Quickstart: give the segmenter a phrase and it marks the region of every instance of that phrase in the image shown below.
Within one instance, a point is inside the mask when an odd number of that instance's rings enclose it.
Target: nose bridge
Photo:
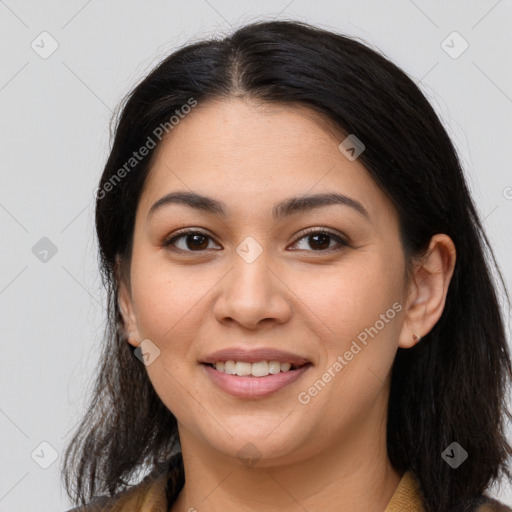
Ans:
[[[244,298],[249,301],[258,301],[268,297],[272,292],[271,288],[275,285],[271,277],[269,251],[249,236],[250,240],[246,239],[236,248],[236,256],[234,257],[232,275],[232,285],[233,289],[229,291]]]
[[[271,269],[272,265],[270,251],[266,249],[254,239],[247,238],[237,248],[234,256],[232,269],[224,285],[215,307],[215,314],[219,320],[230,318],[246,326],[255,326],[260,320],[272,318],[282,322],[289,316],[289,306],[285,296],[285,291]]]

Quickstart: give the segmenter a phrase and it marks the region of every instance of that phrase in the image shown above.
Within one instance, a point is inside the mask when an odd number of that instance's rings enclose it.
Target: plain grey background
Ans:
[[[468,180],[508,285],[512,276],[512,174],[509,167],[512,159],[512,75],[510,63],[512,44],[512,4],[511,0],[447,1],[404,0],[382,1],[274,0],[270,1],[190,0],[185,2],[100,0],[47,1],[0,0],[1,67],[0,71],[1,147],[0,227],[2,240],[0,286],[2,353],[0,360],[0,512],[61,511],[71,507],[61,488],[59,470],[61,455],[71,430],[83,413],[102,341],[104,296],[97,268],[93,217],[95,189],[109,150],[108,128],[112,112],[127,92],[165,55],[184,43],[217,34],[226,34],[239,25],[258,19],[284,18],[301,20],[363,39],[372,47],[380,49],[418,83],[442,119],[461,156]],[[512,487],[506,483],[493,494],[512,506]],[[505,311],[507,330],[510,336],[510,311]]]

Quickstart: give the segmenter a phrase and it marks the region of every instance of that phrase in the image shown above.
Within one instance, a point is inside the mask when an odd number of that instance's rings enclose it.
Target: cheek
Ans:
[[[311,327],[317,341],[316,353],[321,354],[318,370],[314,376],[304,383],[299,399],[311,419],[321,416],[332,419],[321,426],[324,437],[339,435],[339,429],[362,424],[384,389],[396,353],[401,309],[398,283],[389,276],[381,265],[370,265],[360,269],[353,267],[349,273],[338,272],[325,282],[329,287],[316,288],[317,292],[307,294],[306,286],[299,292],[314,315],[310,313]]]
[[[179,269],[171,272],[169,266],[165,269],[158,265],[148,265],[144,268],[139,267],[132,280],[132,288],[136,311],[138,327],[141,339],[150,339],[160,351],[157,359],[145,368],[156,392],[168,409],[185,424],[191,423],[190,405],[196,393],[190,371],[196,361],[195,342],[199,324],[205,321],[205,313],[202,309],[201,298],[211,286],[202,286],[189,276],[185,279],[186,273]]]
[[[208,287],[200,282],[188,271],[161,262],[162,258],[148,257],[140,259],[140,264],[135,263],[132,278],[132,289],[140,335],[153,340],[162,349],[173,343],[182,346],[174,340],[183,339],[183,327],[187,325],[190,327],[191,318],[194,318],[194,310],[200,309],[201,305],[200,301]]]
[[[369,253],[359,258],[354,258],[346,264],[334,267],[327,272],[309,273],[295,280],[293,289],[299,300],[296,304],[303,303],[301,313],[310,317],[315,326],[315,331],[324,333],[322,343],[330,350],[342,350],[357,335],[376,323],[395,303],[401,299],[400,290],[401,283],[395,274],[391,272],[391,260],[384,258],[378,253]],[[385,320],[396,318],[394,309]],[[390,331],[391,322],[385,322],[386,329],[379,329]],[[378,327],[383,327],[379,321]]]
[[[350,266],[338,268],[324,279],[311,277],[300,282],[295,289],[306,305],[302,310],[310,319],[310,329],[316,335],[317,351],[320,355],[319,372],[328,372],[326,379],[329,383],[324,387],[329,389],[318,402],[327,405],[327,395],[335,395],[346,402],[346,406],[357,408],[357,404],[372,399],[383,385],[396,353],[402,306],[400,291],[401,282],[398,278],[390,259],[375,254],[368,254],[358,262],[352,261]]]

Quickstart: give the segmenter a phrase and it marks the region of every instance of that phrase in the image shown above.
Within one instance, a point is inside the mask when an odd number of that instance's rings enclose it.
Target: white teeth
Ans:
[[[272,374],[277,374],[277,373],[290,371],[291,367],[291,363],[281,363],[278,361],[263,361],[252,363],[229,360],[224,362],[220,361],[214,364],[216,370],[228,374],[242,376],[248,376],[263,377]]]
[[[243,376],[250,375],[251,373],[252,364],[247,362],[236,362],[235,367],[236,374],[239,376]]]
[[[276,374],[280,372],[281,370],[281,363],[278,361],[270,361],[268,367],[269,373],[272,374]]]
[[[223,363],[221,361],[221,364],[224,364],[224,373],[229,374],[234,374],[236,373],[235,368],[235,362],[233,361],[227,361]],[[219,370],[220,369],[216,367],[216,369],[218,369]]]
[[[258,377],[267,376],[269,373],[269,365],[266,361],[262,361],[264,362],[252,363],[251,368],[251,374],[254,376]]]

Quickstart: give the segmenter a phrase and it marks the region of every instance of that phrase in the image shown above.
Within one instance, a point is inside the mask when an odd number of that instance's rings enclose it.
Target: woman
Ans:
[[[390,61],[355,40],[301,23],[280,21],[249,24],[224,39],[192,43],[169,56],[132,91],[122,109],[112,149],[97,192],[96,221],[104,280],[109,293],[109,325],[93,401],[66,453],[64,477],[69,495],[86,510],[153,511],[338,511],[460,511],[511,510],[484,493],[502,474],[510,479],[509,460],[512,450],[505,437],[506,394],[512,375],[511,361],[494,284],[484,252],[488,243],[452,144],[433,109],[414,83]]]

